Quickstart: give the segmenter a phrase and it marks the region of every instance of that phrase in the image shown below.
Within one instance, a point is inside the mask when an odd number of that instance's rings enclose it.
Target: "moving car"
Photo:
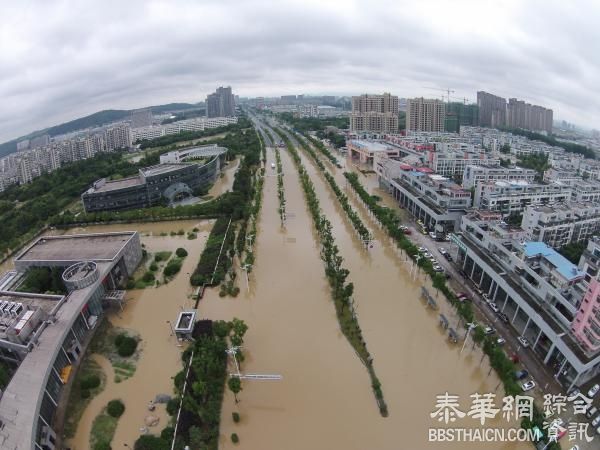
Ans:
[[[597,394],[600,389],[600,385],[599,384],[595,384],[588,392],[588,397],[593,398]]]
[[[521,345],[525,348],[529,347],[529,343],[525,337],[521,336],[520,336],[517,338]]]
[[[522,384],[522,388],[523,392],[526,392],[533,389],[535,386],[535,381],[534,383],[533,379]]]

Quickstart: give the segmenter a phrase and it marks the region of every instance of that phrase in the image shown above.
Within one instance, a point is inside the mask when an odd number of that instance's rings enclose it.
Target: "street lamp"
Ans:
[[[167,320],[166,323],[169,325],[171,333],[170,332],[170,336],[173,336],[175,333],[174,329],[172,325],[171,321]]]

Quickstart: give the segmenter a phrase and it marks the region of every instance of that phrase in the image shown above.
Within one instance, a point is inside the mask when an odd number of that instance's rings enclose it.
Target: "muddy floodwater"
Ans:
[[[440,311],[428,310],[419,295],[422,284],[433,290],[428,280],[400,255],[355,200],[351,201],[375,236],[373,248],[365,251],[319,173],[308,159],[302,156],[326,216],[331,220],[337,242],[354,286],[358,318],[388,405],[389,417],[380,416],[366,370],[340,331],[320,257],[316,238],[293,162],[285,150],[281,152],[288,219],[285,229],[280,228],[273,152],[269,148],[262,208],[255,245],[256,263],[251,273],[248,291],[244,274],[239,272],[238,281],[241,292],[237,298],[219,298],[217,290],[208,290],[199,305],[200,318],[231,320],[234,316],[243,319],[249,327],[244,344],[245,360],[241,370],[246,373],[283,375],[282,381],[244,381],[238,405],[227,389],[223,404],[220,449],[282,450],[449,449],[512,449],[531,448],[529,444],[501,443],[428,443],[428,429],[439,425],[429,414],[435,410],[436,396],[447,392],[459,396],[460,410],[469,411],[471,393],[496,393],[501,398],[503,394],[499,381],[478,348],[471,349],[470,341],[460,355],[460,345],[449,343],[437,320],[440,312],[450,318],[450,325],[465,333],[442,296],[438,300]],[[152,289],[129,291],[124,312],[107,317],[114,325],[136,331],[142,339],[142,352],[134,377],[114,384],[110,363],[101,357],[95,357],[109,377],[106,389],[85,410],[75,437],[70,443],[74,450],[87,449],[92,421],[110,399],[121,398],[126,406],[112,444],[113,448],[132,446],[148,413],[147,404],[158,393],[172,394],[172,377],[181,369],[180,352],[165,320],[174,320],[180,308],[191,307],[189,279],[212,224],[187,221],[93,227],[68,232],[88,232],[127,229],[139,230],[148,251],[173,250],[181,245],[190,252],[180,273],[171,283]],[[159,235],[182,228],[187,231],[196,225],[201,229],[197,240]],[[479,428],[479,422],[467,416],[456,423],[458,427]],[[163,405],[156,411],[162,423],[149,431],[157,434],[167,423]],[[497,419],[486,427],[508,428],[506,421]],[[235,410],[241,414],[241,423],[234,424],[231,415]],[[235,431],[241,442],[234,446],[229,436]],[[341,186],[344,179],[336,172]]]
[[[256,245],[256,263],[250,278],[250,293],[246,292],[245,279],[239,284],[243,291],[238,298],[219,298],[216,292],[208,292],[199,307],[201,315],[214,319],[242,318],[250,325],[244,343],[246,359],[242,370],[248,373],[282,374],[282,381],[244,381],[239,404],[235,405],[233,397],[228,391],[223,405],[220,449],[235,449],[229,438],[232,432],[238,433],[243,448],[268,450],[293,449],[417,449],[432,448],[455,449],[471,448],[502,449],[530,448],[529,444],[477,443],[428,443],[428,428],[438,425],[429,415],[435,408],[436,395],[446,392],[460,396],[461,410],[468,411],[472,393],[496,392],[500,398],[503,394],[498,379],[489,369],[486,357],[480,366],[481,351],[468,345],[460,356],[460,346],[450,344],[438,323],[439,311],[451,318],[451,326],[457,327],[457,320],[444,300],[439,299],[440,311],[427,310],[420,298],[420,285],[430,285],[423,275],[411,274],[412,267],[397,254],[383,233],[374,228],[363,208],[359,209],[365,222],[374,232],[376,240],[371,251],[364,250],[328,188],[307,159],[302,157],[312,178],[323,209],[332,223],[337,241],[354,285],[359,320],[388,404],[389,418],[380,417],[367,372],[340,331],[321,263],[315,236],[294,166],[286,151],[281,152],[288,219],[286,229],[282,230],[278,219],[275,171],[270,168],[275,156],[269,149],[263,203]],[[466,417],[458,426],[477,428],[479,423]],[[234,425],[230,414],[235,411],[241,412],[241,422]],[[503,420],[496,420],[491,426],[502,428],[509,427]]]
[[[181,270],[174,280],[157,288],[127,291],[126,303],[123,311],[109,313],[107,319],[115,326],[134,331],[141,339],[141,352],[135,374],[128,379],[115,384],[111,363],[101,355],[91,355],[102,367],[107,376],[107,385],[103,392],[93,399],[84,412],[80,420],[76,435],[68,444],[74,450],[89,449],[89,438],[92,422],[110,400],[121,399],[126,405],[125,413],[119,420],[112,446],[116,448],[125,448],[124,443],[133,448],[133,444],[140,434],[146,417],[151,414],[161,419],[157,427],[149,428],[150,432],[159,433],[167,424],[168,416],[163,405],[158,405],[154,412],[148,412],[148,404],[158,394],[173,394],[173,376],[182,369],[181,356],[184,347],[178,346],[167,320],[174,323],[180,310],[193,308],[194,302],[189,298],[193,289],[189,286],[189,274],[194,269],[212,226],[213,221],[178,221],[149,224],[130,224],[124,228],[141,232],[143,244],[149,252],[164,251],[174,251],[179,247],[185,248],[189,253],[184,262]],[[65,230],[69,233],[114,231],[123,229],[124,225],[107,225]],[[180,230],[190,231],[195,227],[200,229],[197,240],[189,240],[184,236],[159,236],[163,233]]]

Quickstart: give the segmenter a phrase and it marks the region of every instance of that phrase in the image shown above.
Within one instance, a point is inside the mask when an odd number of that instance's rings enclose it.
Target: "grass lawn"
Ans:
[[[94,450],[102,444],[105,443],[110,445],[114,436],[118,421],[118,419],[108,415],[105,408],[94,420],[90,435],[90,449]]]
[[[103,320],[90,346],[90,351],[94,353],[98,353],[109,359],[115,372],[115,382],[120,382],[133,376],[135,372],[138,358],[141,350],[139,344],[133,356],[128,357],[121,357],[117,352],[117,348],[115,344],[115,337],[123,333],[133,337],[137,337],[134,332],[113,326],[108,320]]]

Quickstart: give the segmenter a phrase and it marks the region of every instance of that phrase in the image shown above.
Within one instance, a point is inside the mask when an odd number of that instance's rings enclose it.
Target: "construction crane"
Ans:
[[[445,89],[430,87],[424,87],[422,88],[433,90],[441,91],[447,93],[448,104],[450,101],[450,95],[451,93],[455,93],[455,91],[450,89],[450,88]],[[442,95],[442,100],[443,102],[444,95]]]

